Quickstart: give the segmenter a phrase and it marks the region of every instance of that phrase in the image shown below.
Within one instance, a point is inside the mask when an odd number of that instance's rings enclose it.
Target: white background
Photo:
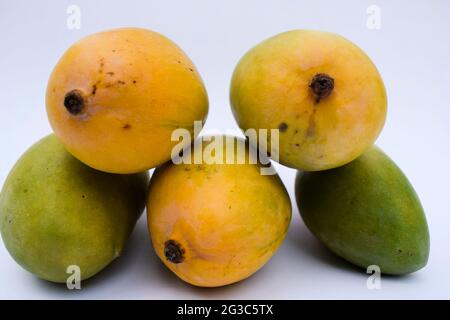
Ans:
[[[62,285],[52,284],[36,278],[22,269],[13,261],[0,241],[0,298],[102,298],[173,299],[180,298],[255,299],[264,298],[287,299],[332,298],[376,299],[419,298],[450,298],[450,169],[450,40],[450,1],[383,1],[379,0],[331,1],[196,0],[162,1],[34,1],[0,0],[0,181],[1,185],[18,157],[33,143],[51,131],[45,114],[44,95],[48,77],[55,63],[70,44],[84,36],[105,29],[124,26],[137,26],[152,29],[164,34],[179,44],[195,63],[205,82],[210,97],[210,111],[206,129],[237,129],[229,107],[228,94],[231,73],[239,58],[252,46],[270,36],[287,30],[299,28],[328,30],[341,34],[358,44],[371,56],[383,76],[388,91],[389,107],[387,123],[377,143],[394,159],[410,179],[421,199],[427,215],[431,234],[431,255],[427,267],[414,274],[402,277],[382,277],[382,290],[367,290],[365,271],[353,267],[327,251],[303,226],[294,202],[293,218],[287,238],[272,260],[252,277],[237,284],[215,289],[196,288],[182,282],[162,265],[151,248],[144,218],[140,220],[122,257],[91,280],[83,282],[81,291],[69,291]],[[81,8],[81,30],[69,30],[66,26],[66,9],[73,3]],[[381,9],[381,30],[371,30],[366,27],[367,7],[374,3]],[[279,172],[293,200],[294,170],[280,167]]]

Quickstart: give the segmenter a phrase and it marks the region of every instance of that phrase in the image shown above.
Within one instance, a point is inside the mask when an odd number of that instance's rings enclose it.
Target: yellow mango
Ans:
[[[387,99],[384,85],[380,75],[370,58],[358,47],[348,40],[336,34],[326,32],[305,30],[294,30],[277,35],[262,42],[247,52],[238,64],[233,74],[231,82],[230,97],[233,113],[240,127],[244,130],[251,128],[258,129],[279,129],[280,135],[279,146],[275,147],[281,163],[287,166],[307,171],[325,170],[343,165],[355,159],[371,146],[384,126],[387,109]]]
[[[156,169],[151,179],[148,198],[148,225],[154,249],[165,265],[179,277],[185,281],[196,286],[211,287],[227,285],[249,277],[264,265],[273,255],[285,237],[291,217],[291,203],[287,192],[278,175],[261,175],[261,164],[240,164],[236,161],[228,163],[176,164],[169,162]],[[211,142],[204,142],[202,148],[193,149],[194,159],[198,153],[206,151]],[[245,151],[245,157],[249,157],[248,147]],[[235,145],[242,140],[234,139]],[[222,138],[218,136],[212,139]],[[237,148],[233,151],[237,154]]]
[[[157,166],[169,160],[172,148],[177,143],[170,140],[173,129],[184,128],[193,131],[194,120],[205,121],[208,110],[208,100],[206,91],[200,76],[192,62],[180,48],[170,40],[155,32],[137,28],[123,28],[93,34],[77,42],[66,51],[55,67],[49,79],[46,96],[47,113],[51,126],[68,151],[81,161],[96,169],[113,173],[135,173]]]

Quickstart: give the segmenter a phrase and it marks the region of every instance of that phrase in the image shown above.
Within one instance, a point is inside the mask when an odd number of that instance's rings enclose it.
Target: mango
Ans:
[[[291,206],[288,194],[278,175],[261,175],[261,163],[247,161],[241,165],[238,161],[238,142],[246,144],[242,139],[230,138],[234,146],[230,153],[235,155],[233,161],[209,163],[205,162],[176,164],[169,162],[156,169],[150,181],[147,207],[149,231],[154,249],[164,264],[181,279],[193,285],[203,287],[215,287],[230,284],[249,277],[264,265],[273,255],[285,237],[291,217]],[[195,159],[201,153],[207,153],[213,142],[222,136],[215,136],[202,144],[202,148],[195,148],[190,154]],[[243,154],[248,159],[250,150],[247,144]],[[223,147],[224,158],[226,150],[224,142]]]
[[[309,229],[325,246],[338,255],[356,265],[365,268],[371,265],[378,265],[382,273],[398,275],[417,271],[426,265],[430,249],[428,226],[422,206],[413,188],[406,177],[393,161],[377,147],[372,147],[356,160],[342,167],[320,172],[298,172],[296,180],[296,199],[303,220]]]
[[[279,129],[279,145],[272,148],[270,135],[266,140],[270,150],[276,150],[280,163],[293,168],[308,171],[316,171],[334,168],[345,164],[355,159],[373,144],[384,125],[387,109],[387,99],[384,84],[378,71],[368,56],[358,47],[348,40],[336,34],[321,31],[301,30],[293,30],[269,38],[248,51],[238,63],[232,76],[230,90],[230,100],[234,117],[242,130],[252,129]]]
[[[176,142],[171,141],[172,131],[178,128],[188,129],[194,136],[194,121],[205,121],[208,111],[208,97],[202,80],[193,63],[177,45],[162,35],[152,31],[138,28],[121,28],[93,34],[73,44],[64,54],[54,68],[49,80],[46,95],[46,103],[48,118],[55,133],[69,152],[81,161],[91,167],[106,172],[126,174],[140,172],[164,163],[170,159],[171,151]]]
[[[73,270],[69,266],[78,266],[82,280],[91,277],[107,266],[110,262],[120,255],[134,226],[144,207],[148,180],[148,173],[126,175],[108,174],[93,169],[83,164],[66,152],[63,146],[54,135],[49,135],[38,142],[22,155],[9,174],[0,193],[0,231],[5,246],[17,263],[30,272],[41,278],[54,282],[65,282]]]

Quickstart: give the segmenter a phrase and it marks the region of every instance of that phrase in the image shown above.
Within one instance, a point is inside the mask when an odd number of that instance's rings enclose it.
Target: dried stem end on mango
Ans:
[[[316,98],[316,103],[319,103],[321,99],[328,97],[330,95],[334,88],[334,79],[328,75],[324,73],[317,73],[313,78],[310,85],[309,86],[314,94]]]
[[[68,112],[73,115],[76,115],[81,114],[85,106],[85,102],[83,93],[79,90],[74,89],[68,92],[65,96],[64,101],[64,105]]]
[[[184,256],[185,251],[181,244],[174,240],[169,240],[165,242],[164,250],[164,254],[167,260],[173,263],[177,264],[183,262],[185,257]]]

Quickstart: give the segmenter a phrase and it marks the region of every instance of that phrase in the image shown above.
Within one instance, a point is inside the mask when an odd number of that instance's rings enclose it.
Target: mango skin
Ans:
[[[134,226],[144,207],[149,174],[118,175],[104,173],[87,167],[65,151],[63,146],[54,135],[49,135],[33,145],[18,161],[7,177],[0,195],[0,231],[5,246],[17,263],[30,272],[41,278],[54,282],[65,282],[70,275],[66,271],[69,265],[79,265],[81,272],[81,280],[86,279],[97,273],[119,256]]]
[[[55,134],[59,137],[68,151],[85,164],[101,171],[126,174],[140,172],[169,161],[172,148],[176,143],[170,140],[173,129],[182,128],[190,130],[192,136],[194,120],[205,122],[208,111],[208,97],[201,78],[189,57],[174,43],[162,35],[149,30],[137,28],[121,28],[93,34],[73,44],[63,55],[53,70],[47,86],[46,103],[48,118]],[[66,93],[79,89],[85,96],[85,107],[83,112],[78,115],[73,115],[66,110],[64,103]]]
[[[278,175],[261,175],[259,164],[179,164],[167,163],[155,170],[150,183],[147,208],[149,230],[155,251],[164,264],[181,279],[195,286],[208,287],[224,286],[247,278],[263,266],[273,255],[284,239],[291,219],[291,203],[285,188]],[[169,262],[164,253],[165,242],[172,239],[184,248],[184,260],[180,263]],[[202,149],[209,145],[206,141]],[[196,154],[201,148],[192,152]]]
[[[393,161],[379,149],[374,146],[357,159],[342,167],[322,172],[298,173],[296,179],[296,195],[298,207],[304,222],[309,229],[325,246],[338,255],[356,265],[365,268],[371,265],[378,265],[382,273],[398,275],[414,272],[424,267],[428,260],[430,244],[427,222],[422,206],[413,188],[406,177]]]
[[[279,150],[279,162],[284,165],[301,170],[314,171],[329,169],[343,165],[355,159],[372,145],[383,128],[387,111],[387,96],[381,76],[368,56],[358,47],[348,40],[336,34],[321,31],[301,30],[292,30],[267,39],[250,50],[241,58],[232,75],[230,90],[230,100],[234,116],[241,129],[245,131],[250,128],[261,129],[280,129]],[[310,87],[314,75],[324,73],[334,78],[334,88],[329,96],[318,101]],[[270,137],[267,142],[270,148]]]

